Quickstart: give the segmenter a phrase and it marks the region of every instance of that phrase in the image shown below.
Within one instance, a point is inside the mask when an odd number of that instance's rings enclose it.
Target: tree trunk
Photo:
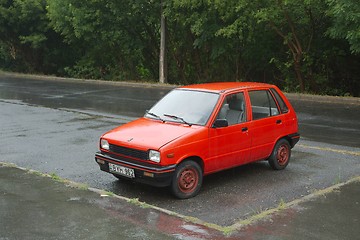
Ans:
[[[166,20],[163,11],[164,4],[162,0],[161,5],[161,25],[160,30],[161,34],[160,41],[160,48],[159,67],[159,82],[162,83],[166,83],[167,81],[167,73],[166,54]]]
[[[294,68],[296,75],[296,77],[298,81],[300,88],[300,90],[302,93],[305,92],[305,86],[303,77],[301,71],[301,65],[300,63],[301,57],[297,56],[295,60],[294,58]]]

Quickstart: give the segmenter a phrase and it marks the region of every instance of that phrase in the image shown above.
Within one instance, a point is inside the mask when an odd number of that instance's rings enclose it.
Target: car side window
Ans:
[[[246,110],[244,98],[244,94],[242,93],[238,93],[234,94],[227,95],[218,114],[217,119],[223,119],[227,120],[229,126],[246,121]]]
[[[287,113],[289,111],[287,106],[284,101],[275,89],[272,88],[270,89],[273,94],[275,97],[277,102],[278,102],[281,112],[282,113]]]
[[[251,104],[253,120],[261,119],[267,117],[279,115],[279,110],[272,95],[271,95],[269,91],[265,90],[258,90],[256,91],[250,91],[249,93]]]

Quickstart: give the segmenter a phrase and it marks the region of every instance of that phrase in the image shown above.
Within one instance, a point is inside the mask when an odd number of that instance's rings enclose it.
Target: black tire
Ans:
[[[280,139],[276,144],[270,157],[269,157],[268,161],[271,167],[275,170],[280,170],[285,169],[289,162],[291,157],[291,148],[289,142],[285,139]]]
[[[177,198],[184,199],[190,198],[196,196],[199,192],[202,185],[203,177],[202,170],[198,163],[191,160],[188,160],[183,162],[178,165],[174,174],[171,185],[171,191]]]

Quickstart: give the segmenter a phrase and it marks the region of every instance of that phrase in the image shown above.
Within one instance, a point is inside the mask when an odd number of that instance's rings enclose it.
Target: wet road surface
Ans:
[[[121,85],[94,81],[83,81],[65,80],[49,81],[38,79],[16,77],[0,74],[0,99],[14,99],[22,101],[26,103],[53,108],[62,108],[80,110],[94,114],[121,117],[127,120],[143,116],[146,111],[163,96],[174,87],[169,86],[125,84]],[[287,94],[290,100],[297,113],[299,120],[299,129],[302,137],[310,140],[346,146],[356,147],[360,147],[359,135],[360,135],[360,98],[346,98],[306,97],[295,94]]]
[[[130,84],[120,87],[115,84],[104,84],[94,81],[72,81],[66,80],[45,82],[41,80],[11,77],[5,77],[0,75],[0,99],[13,99],[20,100],[26,103],[53,108],[63,108],[81,110],[104,115],[116,115],[116,117],[124,117],[129,119],[141,116],[157,101],[168,92],[172,88],[166,87],[150,87],[146,85],[142,87],[133,86]]]
[[[0,190],[1,197],[0,202],[0,239],[38,239],[36,240],[62,239],[66,240],[73,239],[130,239],[153,239],[159,240],[172,239],[171,237],[159,232],[156,228],[152,229],[143,225],[140,221],[136,222],[132,222],[128,221],[127,216],[135,208],[131,204],[123,202],[118,203],[122,210],[122,214],[119,214],[116,209],[110,209],[111,201],[110,197],[102,197],[95,193],[80,189],[67,187],[62,183],[54,181],[52,179],[28,173],[19,169],[0,165],[0,177],[1,181]],[[154,211],[154,222],[158,216]],[[135,210],[138,214],[140,210]]]
[[[15,167],[0,163],[0,221],[0,239],[33,239],[44,240],[55,239],[59,240],[78,239],[152,239],[156,240],[171,239],[235,239],[251,240],[262,239],[289,239],[293,240],[302,239],[357,239],[360,232],[358,228],[360,220],[360,178],[335,188],[331,191],[321,193],[310,201],[303,202],[291,208],[285,208],[271,215],[271,219],[264,219],[256,223],[243,228],[239,231],[220,231],[201,225],[190,222],[176,216],[170,215],[149,207],[141,207],[135,204],[101,193],[86,190],[82,185],[66,182],[53,176],[45,176],[36,172],[26,171]]]
[[[249,239],[253,240],[264,239],[273,239],[282,240],[289,239],[294,240],[315,239],[349,240],[358,239],[360,232],[359,228],[360,222],[360,182],[356,181],[343,186],[330,193],[322,195],[315,199],[300,204],[295,208],[283,210],[279,213],[273,215],[270,220],[263,221],[243,229],[239,235],[239,239]]]
[[[9,77],[0,75],[0,129],[1,133],[0,146],[1,161],[8,162],[47,173],[55,173],[62,177],[78,182],[86,183],[93,187],[107,190],[126,197],[133,198],[176,212],[222,226],[229,226],[267,209],[278,206],[282,202],[287,202],[303,197],[315,191],[360,175],[359,147],[360,125],[359,121],[360,107],[356,100],[350,103],[338,102],[297,99],[296,95],[291,95],[290,99],[298,113],[302,139],[294,149],[290,165],[283,171],[273,171],[266,162],[255,163],[222,172],[205,177],[202,192],[195,198],[182,201],[173,198],[166,188],[155,188],[131,182],[117,181],[114,177],[99,170],[93,155],[97,150],[98,139],[101,134],[140,115],[162,96],[172,88],[168,87],[139,87],[130,85],[106,84],[102,85],[98,82],[86,82],[52,81]]]
[[[290,95],[290,100],[297,113],[299,121],[299,130],[303,138],[315,141],[339,145],[354,147],[360,148],[360,142],[359,138],[360,134],[360,98],[355,98],[351,101],[340,101],[336,98],[329,97],[315,98],[314,100],[308,99],[299,100],[294,94]]]

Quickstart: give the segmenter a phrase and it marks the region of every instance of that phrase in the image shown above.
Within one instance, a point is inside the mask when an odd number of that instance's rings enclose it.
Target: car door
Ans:
[[[236,93],[228,94],[224,99],[221,108],[218,113],[216,120],[225,121],[227,122],[228,126],[219,127],[213,126],[209,129],[209,156],[206,168],[207,173],[213,172],[232,167],[240,165],[248,161],[250,156],[251,138],[250,134],[248,130],[249,123],[247,120],[246,104],[243,91]]]
[[[280,114],[278,107],[272,95],[269,90],[265,89],[263,90],[253,90],[248,92],[251,104],[251,122],[249,126],[251,130],[252,139],[251,146],[252,144],[251,157],[252,161],[260,160],[265,159],[269,157],[277,140],[281,135],[283,131],[284,127],[283,122],[283,115]]]

